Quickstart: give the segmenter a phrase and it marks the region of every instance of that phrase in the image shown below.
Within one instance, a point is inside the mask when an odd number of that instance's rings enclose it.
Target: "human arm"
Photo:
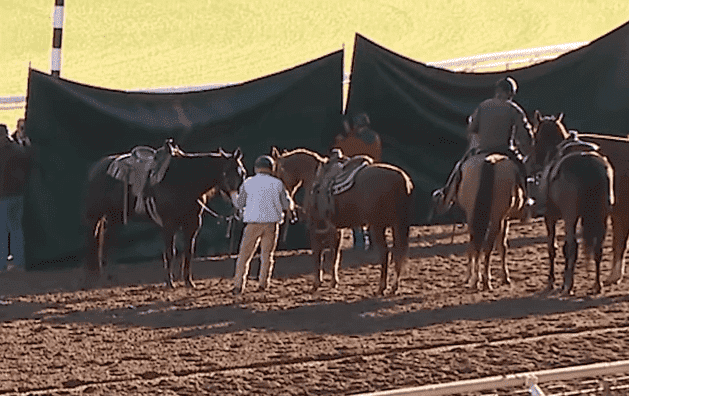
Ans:
[[[231,197],[233,205],[237,210],[242,211],[243,211],[244,208],[246,204],[246,196],[247,196],[246,192],[244,188],[244,182],[240,187],[239,192],[232,192]]]

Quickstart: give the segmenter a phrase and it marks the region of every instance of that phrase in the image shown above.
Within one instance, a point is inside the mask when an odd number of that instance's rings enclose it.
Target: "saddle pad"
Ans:
[[[368,166],[368,162],[362,162],[362,163],[348,170],[346,169],[339,175],[334,179],[331,188],[331,194],[336,195],[340,194],[350,189],[354,184],[354,179],[357,173],[364,168]]]

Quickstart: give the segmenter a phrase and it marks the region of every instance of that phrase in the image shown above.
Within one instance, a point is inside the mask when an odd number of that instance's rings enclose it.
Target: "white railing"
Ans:
[[[512,65],[533,64],[556,58],[565,53],[579,48],[590,43],[588,42],[575,42],[571,43],[532,48],[478,55],[427,63],[428,66],[448,69],[454,71],[474,72],[478,70],[505,67],[507,71]]]
[[[447,395],[513,387],[520,387],[525,386],[531,390],[539,384],[554,381],[564,381],[582,378],[615,375],[629,372],[629,360],[602,363],[516,374],[490,377],[478,379],[458,381],[449,383],[431,385],[361,394],[355,396],[432,396]]]
[[[555,58],[565,53],[576,49],[588,44],[588,42],[575,42],[573,43],[563,44],[478,55],[427,63],[430,66],[457,71],[474,72],[482,70],[503,67],[507,70],[512,66],[521,66],[527,64],[533,64]],[[169,87],[128,90],[128,92],[180,93],[212,89],[235,84],[236,83],[220,83],[195,86]],[[25,107],[25,96],[0,97],[0,110],[6,110],[19,109]],[[343,84],[347,85],[350,81],[350,75],[347,71],[343,73]]]
[[[0,97],[0,110],[9,110],[20,109],[24,108],[25,104],[25,96],[8,96],[6,97]]]

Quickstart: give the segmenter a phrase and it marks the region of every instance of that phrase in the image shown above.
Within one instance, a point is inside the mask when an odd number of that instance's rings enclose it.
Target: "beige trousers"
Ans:
[[[235,268],[234,287],[239,289],[244,292],[247,282],[252,257],[261,241],[261,251],[260,258],[261,262],[259,278],[259,287],[264,290],[270,281],[272,276],[274,261],[274,251],[276,247],[279,229],[279,223],[248,223],[245,227]]]

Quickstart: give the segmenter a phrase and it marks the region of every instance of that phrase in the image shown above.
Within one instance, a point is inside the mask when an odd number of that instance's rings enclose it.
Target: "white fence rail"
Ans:
[[[531,386],[545,382],[570,380],[588,377],[595,377],[621,374],[629,372],[629,360],[620,361],[563,368],[516,374],[453,382],[449,383],[431,385],[361,394],[355,396],[432,396],[447,395],[496,389],[515,387]]]
[[[427,63],[428,66],[449,69],[453,71],[459,71],[474,72],[485,69],[505,67],[507,71],[512,65],[533,64],[555,58],[565,53],[579,48],[590,43],[588,42],[575,42],[571,43],[532,48],[478,55],[441,61]]]
[[[574,50],[588,44],[588,42],[575,42],[571,43],[524,49],[479,55],[427,63],[430,66],[457,71],[474,72],[488,69],[505,67],[507,71],[512,66],[521,66],[527,64],[533,64],[558,57],[564,53]],[[197,91],[223,87],[235,83],[220,83],[195,86],[172,87],[131,90],[127,92],[140,92],[173,93]],[[0,98],[0,111],[18,109],[25,107],[25,96],[9,96]],[[343,76],[343,84],[350,84],[350,74],[345,72]]]

